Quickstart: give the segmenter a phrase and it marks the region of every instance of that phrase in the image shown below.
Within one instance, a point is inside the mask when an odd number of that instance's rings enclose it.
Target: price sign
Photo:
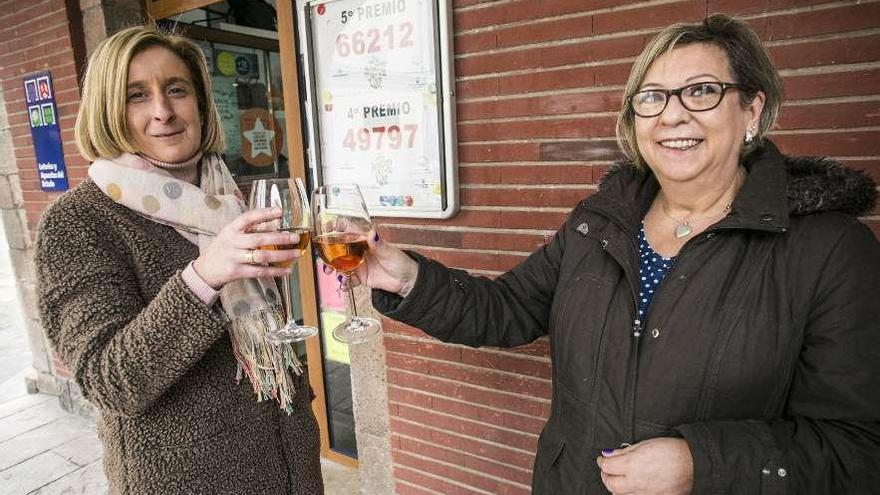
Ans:
[[[354,182],[360,185],[372,215],[445,218],[455,213],[457,206],[452,72],[449,54],[449,7],[446,3],[429,0],[332,0],[305,2],[311,106],[311,116],[314,158],[320,166],[321,183]]]

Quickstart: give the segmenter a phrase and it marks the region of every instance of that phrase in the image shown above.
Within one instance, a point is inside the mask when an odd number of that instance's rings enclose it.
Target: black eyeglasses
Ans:
[[[636,115],[645,118],[658,116],[664,111],[673,95],[678,96],[681,103],[687,110],[694,112],[700,112],[714,109],[720,104],[727,90],[732,89],[748,90],[748,87],[733,83],[707,82],[699,82],[675,89],[668,90],[662,89],[650,89],[639,91],[629,96],[629,102]]]

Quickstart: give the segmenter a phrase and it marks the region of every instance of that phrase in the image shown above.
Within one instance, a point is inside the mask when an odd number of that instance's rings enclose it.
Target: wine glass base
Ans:
[[[333,329],[332,334],[334,340],[348,345],[361,343],[371,339],[380,333],[381,325],[376,319],[363,317],[356,317],[345,321]]]
[[[318,329],[310,326],[301,326],[291,323],[289,323],[282,328],[276,331],[267,333],[266,338],[267,341],[275,345],[286,343],[298,342],[303,341],[318,334]]]

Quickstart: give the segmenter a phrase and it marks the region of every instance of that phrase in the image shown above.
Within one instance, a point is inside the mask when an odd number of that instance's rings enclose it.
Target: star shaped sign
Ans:
[[[262,154],[272,157],[272,141],[275,135],[274,131],[265,128],[260,118],[256,118],[252,129],[242,133],[251,145],[251,158],[255,158]]]

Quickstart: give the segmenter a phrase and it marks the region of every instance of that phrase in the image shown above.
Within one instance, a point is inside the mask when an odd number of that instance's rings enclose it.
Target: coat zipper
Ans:
[[[628,442],[622,442],[621,447],[633,444],[636,438],[635,431],[635,407],[638,372],[640,345],[644,327],[643,323],[648,321],[650,306],[643,322],[638,316],[638,310],[639,306],[637,285],[633,285],[632,280],[629,279],[633,304],[633,320],[631,337],[632,341],[632,351],[628,360],[628,369],[629,373],[625,385],[625,394],[626,400],[624,412],[629,432]],[[716,227],[708,229],[688,240],[675,257],[679,258],[692,244],[695,239],[718,230],[723,230]],[[638,247],[635,241],[624,226],[619,224],[615,219],[610,218],[612,222],[625,233],[631,248],[637,259]],[[676,263],[655,291],[655,299],[660,293],[664,282],[671,276],[675,269]],[[624,264],[606,249],[607,241],[603,241],[603,247],[618,263],[627,272]]]

